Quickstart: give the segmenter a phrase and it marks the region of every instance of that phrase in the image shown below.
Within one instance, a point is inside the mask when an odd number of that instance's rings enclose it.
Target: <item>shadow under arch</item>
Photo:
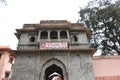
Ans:
[[[55,71],[56,72],[58,72],[61,76],[62,74],[62,79],[64,80],[68,80],[68,76],[67,73],[66,68],[63,62],[55,58],[53,58],[48,60],[43,64],[43,66],[41,68],[40,76],[40,80],[48,80],[45,78],[49,76],[48,75]],[[56,68],[56,70],[54,70],[49,73],[46,72],[51,69],[53,68]]]
[[[54,64],[52,64],[52,65],[48,67],[45,71],[45,80],[49,80],[50,76],[59,76],[63,79],[61,80],[65,80],[63,78],[63,70],[58,66]],[[58,74],[53,74],[56,73]]]

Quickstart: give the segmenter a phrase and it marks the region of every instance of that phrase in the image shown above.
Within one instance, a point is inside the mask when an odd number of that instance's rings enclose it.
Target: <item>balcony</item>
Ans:
[[[67,41],[40,41],[39,43],[33,44],[20,44],[18,45],[18,49],[29,49],[27,50],[34,49],[89,49],[90,48],[90,44],[86,43],[70,43]]]

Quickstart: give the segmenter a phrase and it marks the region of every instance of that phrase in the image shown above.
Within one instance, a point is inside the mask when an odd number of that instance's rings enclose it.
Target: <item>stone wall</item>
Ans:
[[[77,32],[77,34],[75,33],[69,33],[69,31],[68,30],[64,30],[64,29],[62,30],[67,32],[67,34],[68,38],[66,39],[60,39],[60,31],[63,31],[61,30],[56,30],[58,33],[58,39],[50,39],[50,32],[53,30],[47,30],[48,32],[48,39],[40,39],[40,32],[41,32],[40,30],[38,34],[34,32],[32,33],[27,33],[29,32],[23,33],[22,33],[18,44],[18,48],[16,49],[39,49],[39,47],[40,43],[45,42],[68,42],[69,48],[72,49],[76,48],[74,49],[78,48],[77,49],[79,48],[80,50],[81,48],[84,49],[88,48],[86,49],[90,48],[90,45],[87,39],[87,36],[85,32]],[[75,34],[78,38],[78,41],[76,42],[75,43],[72,39],[72,35],[73,37]],[[35,36],[35,42],[30,42],[30,36],[33,35]]]
[[[59,52],[53,51],[45,53],[31,51],[31,52],[24,51],[23,53],[22,51],[17,53],[16,54],[16,62],[14,66],[13,67],[12,80],[44,80],[44,76],[46,68],[52,65],[53,64],[57,65],[58,66],[63,70],[64,80],[95,80],[94,78],[93,65],[92,67],[91,56],[89,54],[85,53],[66,53],[66,51]]]

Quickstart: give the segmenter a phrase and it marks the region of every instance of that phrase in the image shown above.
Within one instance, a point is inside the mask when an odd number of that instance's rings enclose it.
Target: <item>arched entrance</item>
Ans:
[[[52,74],[53,75],[52,73],[56,73],[61,76],[61,79],[64,80],[68,80],[67,77],[68,79],[67,74],[67,73],[65,65],[63,64],[64,63],[59,60],[54,58],[51,59],[46,61],[41,68],[40,76],[40,80],[49,80],[49,76]]]
[[[54,64],[50,66],[45,70],[45,80],[53,80],[51,79],[57,76],[61,77],[62,80],[63,80],[63,73],[62,69],[58,66]],[[55,75],[55,73],[56,73],[56,74]]]

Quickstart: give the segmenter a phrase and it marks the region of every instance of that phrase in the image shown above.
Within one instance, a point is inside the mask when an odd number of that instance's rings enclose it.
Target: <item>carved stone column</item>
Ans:
[[[58,32],[58,39],[60,42],[60,30],[56,31]]]

